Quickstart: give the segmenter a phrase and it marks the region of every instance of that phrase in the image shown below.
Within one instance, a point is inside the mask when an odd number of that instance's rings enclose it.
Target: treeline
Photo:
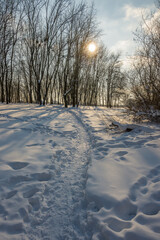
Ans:
[[[129,104],[130,108],[137,110],[149,111],[152,110],[160,110],[160,0],[156,4],[157,10],[146,16],[142,16],[142,21],[139,27],[135,33],[135,39],[138,45],[136,53],[132,63],[133,64],[131,69],[129,72],[129,77],[131,85],[132,94],[132,99],[130,99]]]
[[[99,104],[108,106],[117,105],[126,97],[124,89],[126,85],[126,79],[125,74],[121,71],[120,55],[109,52],[100,42],[99,37],[101,33],[97,26],[94,7],[90,6],[83,2],[77,4],[73,1],[67,0],[0,0],[0,92],[0,101],[8,103],[15,102],[21,102],[45,104],[48,103],[64,103],[67,108],[68,103],[74,106],[79,104],[90,105],[95,105]],[[97,51],[94,53],[89,53],[87,45],[93,41],[97,42]]]
[[[137,50],[133,59],[131,68],[126,72],[122,71],[122,67],[120,54],[111,52],[101,43],[100,38],[101,32],[96,21],[95,10],[93,6],[89,6],[83,1],[78,4],[72,0],[1,0],[0,3],[0,95],[0,101],[8,103],[17,102],[37,103],[42,104],[53,103],[77,106],[80,104],[85,105],[103,105],[108,107],[117,106],[127,103],[130,108],[147,110],[152,108],[156,109],[160,109],[160,6],[160,0],[157,0],[157,10],[146,17],[142,15],[142,22],[135,34],[135,41],[137,41]],[[91,54],[88,49],[88,44],[95,41],[97,45],[97,50]]]

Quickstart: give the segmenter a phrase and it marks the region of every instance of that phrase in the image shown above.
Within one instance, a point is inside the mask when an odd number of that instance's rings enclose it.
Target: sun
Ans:
[[[95,43],[93,42],[92,42],[88,44],[88,48],[89,52],[94,53],[96,51],[97,47]]]

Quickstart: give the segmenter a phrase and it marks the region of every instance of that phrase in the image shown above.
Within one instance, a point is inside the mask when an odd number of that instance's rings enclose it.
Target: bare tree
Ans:
[[[146,17],[142,16],[142,23],[139,29],[135,33],[136,40],[139,44],[139,47],[136,53],[136,57],[133,63],[133,69],[134,69],[130,75],[132,86],[132,90],[136,100],[135,102],[138,108],[140,107],[144,109],[150,109],[151,106],[155,108],[160,109],[160,44],[159,46],[160,38],[160,14],[159,9],[155,13],[151,13],[150,15]],[[156,3],[160,3],[159,1]]]
[[[2,102],[6,101],[8,103],[12,101],[17,102],[23,101],[31,103],[35,102],[41,104],[51,103],[55,102],[60,103],[64,103],[66,108],[70,104],[77,107],[79,103],[93,105],[102,104],[106,104],[108,95],[108,102],[112,103],[112,98],[117,99],[119,95],[117,91],[120,85],[122,78],[119,62],[119,55],[109,54],[99,42],[100,31],[98,30],[96,21],[94,7],[90,6],[83,2],[77,3],[70,0],[27,0],[23,1],[17,0],[1,0],[0,18],[2,23],[0,27],[0,35],[2,40],[0,43],[0,96]],[[94,40],[99,45],[98,50],[95,54],[91,56],[87,53],[86,48],[87,44]]]
[[[0,4],[0,21],[1,19],[0,34],[1,39],[0,48],[0,76],[1,96],[1,100],[3,103],[6,98],[6,103],[9,103],[11,100],[11,93],[13,79],[14,69],[14,64],[15,50],[16,44],[18,40],[19,35],[18,35],[20,27],[21,27],[21,21],[23,14],[23,9],[20,8],[21,2],[18,0],[2,0]]]

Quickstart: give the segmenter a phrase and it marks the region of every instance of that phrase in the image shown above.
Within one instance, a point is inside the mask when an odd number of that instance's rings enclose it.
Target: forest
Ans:
[[[160,4],[159,0],[156,3],[156,10],[147,15],[142,15],[142,20],[133,36],[137,44],[137,50],[131,60],[131,64],[129,69],[124,69],[121,59],[121,53],[116,53],[109,50],[101,40],[101,36],[102,32],[99,25],[96,21],[96,12],[93,5],[89,5],[83,2],[78,3],[70,0],[57,0],[53,1],[49,0],[1,0],[0,5],[0,81],[0,102],[5,103],[19,103],[58,104],[71,105],[74,107],[79,105],[98,105],[110,107],[115,106],[127,106],[132,109],[139,109],[147,110],[152,108],[160,110]],[[88,46],[92,42],[96,42],[96,51],[90,53]]]

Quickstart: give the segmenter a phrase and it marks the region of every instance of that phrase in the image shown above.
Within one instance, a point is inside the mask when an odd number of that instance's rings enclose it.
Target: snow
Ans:
[[[139,124],[131,123],[123,109],[116,110],[102,109],[96,109],[97,115],[97,120],[95,117],[95,112],[88,113],[88,117],[92,120],[92,127],[98,130],[94,133],[96,140],[96,145],[92,159],[92,163],[88,171],[87,191],[89,202],[92,202],[89,213],[90,224],[95,226],[92,239],[101,239],[118,240],[122,239],[129,240],[135,239],[142,240],[156,240],[160,239],[160,229],[159,225],[160,221],[160,150],[160,129],[158,125],[149,124]],[[111,122],[116,122],[118,128],[113,129]],[[132,126],[133,131],[127,133],[125,129]],[[101,122],[106,124],[106,134],[104,134],[104,128]]]
[[[40,239],[47,240],[69,240],[73,239],[80,240],[136,240],[160,240],[160,125],[147,122],[136,124],[123,108],[115,109],[109,109],[101,107],[90,107],[70,108],[66,109],[62,106],[50,105],[44,107],[32,104],[0,104],[0,213],[0,239],[8,240],[36,240]],[[132,130],[130,132],[126,131],[127,128]]]

